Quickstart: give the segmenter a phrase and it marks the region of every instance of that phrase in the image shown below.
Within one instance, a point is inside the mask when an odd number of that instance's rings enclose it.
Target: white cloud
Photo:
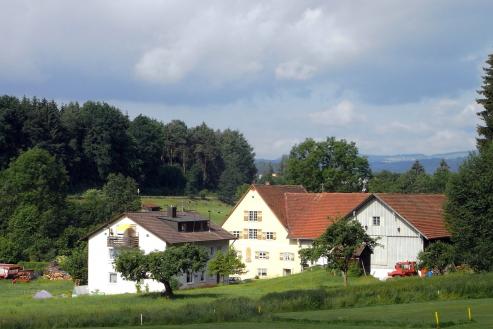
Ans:
[[[301,63],[297,61],[292,61],[288,62],[285,62],[278,65],[275,70],[275,74],[278,79],[299,80],[306,80],[312,77],[316,73],[316,68],[313,66]]]
[[[364,120],[364,116],[357,114],[354,109],[354,105],[351,101],[343,100],[333,107],[323,111],[310,113],[309,116],[313,123],[320,125],[335,126],[346,126],[355,122]]]

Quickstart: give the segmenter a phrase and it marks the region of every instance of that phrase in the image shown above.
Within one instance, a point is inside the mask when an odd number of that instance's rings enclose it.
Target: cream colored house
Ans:
[[[252,185],[250,189],[238,203],[222,227],[234,235],[237,239],[231,242],[246,265],[248,272],[242,275],[242,279],[257,277],[261,278],[283,276],[303,271],[298,253],[300,249],[311,246],[312,242],[331,224],[330,218],[345,215],[363,201],[369,195],[364,193],[309,193],[301,186],[279,185]]]

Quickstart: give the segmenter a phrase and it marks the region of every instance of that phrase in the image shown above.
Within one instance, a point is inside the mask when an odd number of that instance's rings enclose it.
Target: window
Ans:
[[[274,240],[275,238],[274,232],[266,232],[266,239],[269,240]]]
[[[201,271],[200,276],[200,280],[201,282],[205,281],[205,271]]]
[[[266,277],[267,275],[267,269],[265,268],[258,268],[257,275],[260,277]]]
[[[233,231],[232,233],[234,237],[238,239],[239,237],[240,239],[240,231]]]
[[[258,212],[256,211],[249,211],[249,221],[257,221],[258,217]]]
[[[254,258],[259,259],[269,259],[269,252],[263,251],[259,251],[257,252],[256,253],[256,257]]]
[[[258,231],[257,229],[249,229],[248,232],[248,239],[257,239],[257,235]]]
[[[280,260],[289,261],[294,261],[294,253],[287,252],[283,252],[281,253],[280,254]]]
[[[380,226],[381,220],[380,222],[380,217],[378,216],[373,216],[373,225],[376,226]]]
[[[118,255],[118,253],[117,249],[113,248],[109,248],[109,258],[110,260],[114,260]]]
[[[117,274],[115,273],[109,273],[109,282],[112,283],[117,283]]]
[[[189,284],[193,283],[193,273],[191,271],[187,271],[186,274],[186,283]]]

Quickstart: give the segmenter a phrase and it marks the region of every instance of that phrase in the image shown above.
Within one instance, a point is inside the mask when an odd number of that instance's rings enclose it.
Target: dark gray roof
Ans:
[[[219,226],[210,222],[210,231],[194,232],[178,232],[175,221],[180,221],[180,217],[184,221],[190,221],[191,219],[200,220],[207,220],[196,213],[188,212],[178,212],[177,215],[173,222],[164,218],[168,217],[167,212],[155,211],[151,211],[149,212],[127,212],[115,218],[98,229],[90,234],[91,235],[97,231],[111,223],[126,216],[167,243],[172,244],[189,243],[207,241],[230,240],[235,239],[233,235],[223,229]]]

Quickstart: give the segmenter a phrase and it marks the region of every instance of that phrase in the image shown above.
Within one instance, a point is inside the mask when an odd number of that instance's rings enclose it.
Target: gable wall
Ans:
[[[375,248],[374,252],[371,256],[371,271],[376,273],[380,277],[394,268],[396,262],[401,261],[415,261],[419,252],[423,250],[423,240],[420,233],[405,221],[378,200],[373,199],[360,209],[356,214],[355,219],[359,221],[363,227],[367,228],[367,233],[373,237],[380,238],[377,242],[381,245]],[[380,226],[373,225],[373,216],[380,216]]]
[[[236,250],[241,252],[242,260],[247,267],[247,273],[241,276],[242,279],[253,278],[258,274],[258,268],[266,268],[268,277],[282,276],[285,268],[291,270],[291,273],[299,273],[301,269],[298,253],[299,248],[298,241],[287,238],[288,232],[256,190],[250,190],[233,211],[222,227],[231,233],[234,231],[240,231],[240,238],[231,242]],[[244,239],[243,235],[244,229],[257,229],[263,232],[273,232],[277,235],[275,240],[257,239]],[[262,221],[258,222],[244,221],[244,211],[262,211]],[[259,251],[264,251],[269,252],[269,259],[255,259],[255,254]],[[294,260],[280,260],[280,254],[283,252],[291,252],[294,256]],[[248,255],[250,255],[250,261],[248,261]]]

